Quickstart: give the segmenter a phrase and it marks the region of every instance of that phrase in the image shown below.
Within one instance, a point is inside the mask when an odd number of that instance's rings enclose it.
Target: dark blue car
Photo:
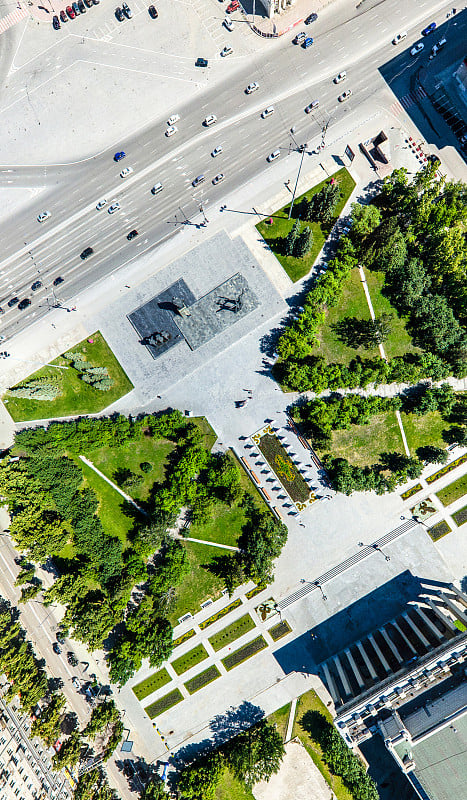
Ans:
[[[424,29],[421,32],[423,36],[426,36],[432,33],[436,28],[437,27],[436,22],[433,22]]]
[[[303,41],[302,46],[302,48],[306,49],[312,45],[314,40],[313,39],[312,37],[308,37]]]
[[[114,157],[114,161],[117,162],[118,162],[124,158],[125,158],[126,154],[124,151],[120,151],[120,152],[115,153]]]

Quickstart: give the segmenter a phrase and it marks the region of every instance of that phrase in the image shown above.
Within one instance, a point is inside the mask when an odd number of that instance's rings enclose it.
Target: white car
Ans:
[[[217,185],[218,184],[222,181],[224,180],[225,176],[223,173],[219,173],[213,178],[212,183],[213,185]]]
[[[125,167],[120,173],[120,177],[123,178],[127,177],[129,175],[133,172],[133,168],[131,167]]]
[[[392,41],[392,44],[395,45],[399,44],[402,41],[407,37],[407,32],[404,31],[396,35]]]
[[[411,56],[415,56],[419,53],[424,49],[424,44],[423,42],[419,42],[410,50],[410,54]]]
[[[167,124],[170,128],[170,126],[174,126],[180,119],[180,117],[178,114],[174,114],[168,119]]]
[[[203,122],[204,126],[208,127],[217,122],[217,117],[212,114],[207,116]]]
[[[211,153],[211,155],[214,159],[216,157],[223,152],[223,150],[222,146],[217,146]]]
[[[223,21],[223,24],[227,30],[231,31],[229,32],[233,31],[234,25],[231,19],[227,18],[226,17]]]
[[[304,110],[306,114],[308,114],[315,110],[319,107],[319,101],[315,100],[310,103],[310,104],[306,106]]]
[[[108,211],[108,213],[111,214],[115,213],[116,211],[120,210],[120,204],[116,201],[115,201],[109,206]]]
[[[277,151],[273,151],[267,158],[267,162],[271,162],[277,159],[280,155],[280,151],[279,150],[275,150]]]
[[[103,209],[106,205],[107,204],[107,200],[105,199],[103,199],[99,201],[96,206],[96,209],[99,210]]]
[[[347,90],[347,91],[343,93],[338,97],[338,101],[341,102],[343,102],[347,100],[351,97],[352,93],[352,90]]]
[[[170,137],[175,134],[178,130],[177,126],[175,125],[171,125],[166,129],[165,134],[166,137]]]
[[[224,49],[220,52],[220,56],[222,57],[225,57],[230,55],[234,52],[232,48],[227,46],[223,48]]]
[[[45,221],[52,216],[50,211],[45,211],[43,212],[42,212],[38,215],[37,220],[40,224],[41,223]]]
[[[245,92],[248,95],[254,92],[259,89],[259,84],[256,82],[252,82],[246,87]]]
[[[334,83],[337,84],[341,82],[346,79],[347,76],[346,71],[343,71],[339,73],[333,80]]]
[[[273,113],[274,113],[274,106],[268,106],[261,114],[261,118],[265,119]]]

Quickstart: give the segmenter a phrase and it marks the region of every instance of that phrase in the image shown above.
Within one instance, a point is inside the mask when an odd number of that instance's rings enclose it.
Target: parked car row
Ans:
[[[132,12],[127,3],[123,2],[122,7],[117,7],[115,11],[115,16],[119,22],[123,21],[125,18],[130,19],[132,18]]]
[[[56,30],[60,29],[62,23],[64,24],[78,16],[85,13],[90,8],[94,5],[98,5],[101,0],[78,0],[65,8],[67,9],[61,10],[59,15],[53,15],[53,28]]]

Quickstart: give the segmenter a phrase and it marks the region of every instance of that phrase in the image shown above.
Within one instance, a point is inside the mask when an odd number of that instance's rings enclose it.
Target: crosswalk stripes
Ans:
[[[419,100],[424,99],[428,95],[422,87],[418,87],[418,88],[408,93],[400,98],[399,101],[394,102],[391,107],[391,112],[395,115],[399,115],[404,109],[407,110]]]
[[[8,14],[0,19],[0,33],[2,33],[25,18],[29,16],[29,11],[18,8]]]

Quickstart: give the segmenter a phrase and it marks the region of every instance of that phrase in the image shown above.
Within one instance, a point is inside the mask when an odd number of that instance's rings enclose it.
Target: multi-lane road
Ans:
[[[349,13],[348,18],[330,29],[320,29],[320,20],[312,27],[316,43],[306,51],[292,44],[292,33],[246,68],[233,63],[225,84],[198,95],[183,108],[173,107],[180,116],[177,134],[167,139],[164,120],[108,151],[75,165],[28,167],[3,167],[0,171],[0,185],[46,185],[39,202],[15,215],[15,225],[1,225],[2,259],[0,266],[0,333],[8,339],[45,313],[53,304],[73,305],[73,296],[178,230],[185,219],[194,218],[201,222],[200,205],[206,210],[219,205],[225,195],[264,170],[275,170],[265,161],[271,150],[280,149],[282,159],[306,140],[309,152],[320,142],[322,126],[329,124],[328,137],[332,141],[332,131],[348,122],[349,129],[376,109],[386,108],[392,95],[379,71],[381,66],[394,59],[394,70],[408,75],[417,63],[408,53],[412,44],[420,39],[420,29],[432,19],[443,22],[447,12],[434,3],[408,2],[402,9],[396,0],[385,0],[362,11]],[[103,198],[120,202],[121,210],[110,216],[107,207],[97,212],[96,203]],[[31,298],[31,305],[23,311],[6,306],[11,297]],[[407,39],[396,48],[390,42],[399,29],[408,31]],[[348,72],[346,82],[335,86],[333,78],[342,68]],[[41,225],[35,220],[39,211],[50,210],[52,217]],[[128,156],[118,164],[113,161],[114,149],[124,149]],[[345,103],[338,103],[338,94],[350,87],[353,96]],[[208,129],[203,126],[204,117],[213,112],[218,122]],[[303,110],[310,101],[319,100],[319,108],[308,116]],[[244,90],[253,79],[259,83],[259,90],[248,96]],[[80,252],[90,245],[95,253],[86,261],[80,260]],[[266,119],[261,119],[261,110],[272,103],[276,111]],[[135,170],[128,178],[119,178],[120,170],[129,165]],[[194,190],[191,181],[201,173],[207,180]],[[159,180],[165,188],[154,197],[149,190]],[[221,171],[226,179],[214,188],[212,178]],[[125,235],[134,228],[140,235],[129,242]],[[223,153],[212,159],[210,152],[220,144]],[[44,285],[34,293],[30,286],[39,279]],[[57,288],[52,287],[56,277],[65,279]]]

